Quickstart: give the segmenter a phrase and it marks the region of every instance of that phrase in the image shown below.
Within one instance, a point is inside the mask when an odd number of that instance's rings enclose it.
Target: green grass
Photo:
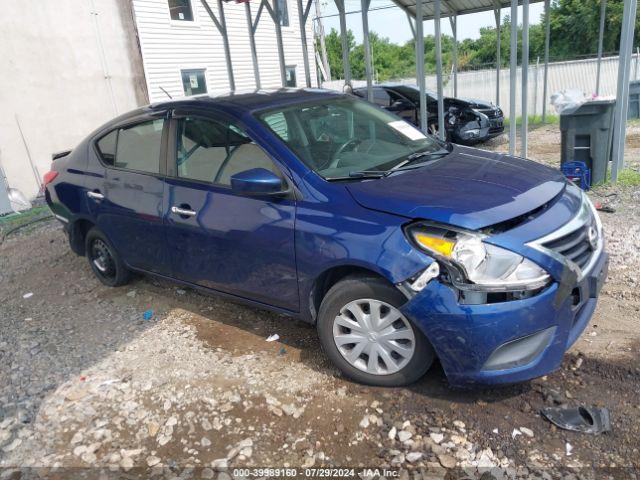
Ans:
[[[640,172],[635,170],[630,169],[626,169],[619,172],[618,177],[618,184],[625,186],[640,186]]]
[[[557,115],[547,114],[545,120],[544,125],[552,125],[559,124],[560,117]],[[529,115],[528,118],[529,126],[535,126],[543,124],[541,115]],[[516,120],[516,126],[522,126],[522,117],[517,115]],[[507,128],[510,124],[510,119],[505,117],[504,124]]]
[[[30,220],[40,216],[44,213],[49,213],[49,207],[46,205],[41,205],[18,213],[14,213],[0,217],[0,225],[5,225],[10,224],[17,225],[28,222]]]
[[[0,241],[5,233],[15,228],[41,218],[51,217],[51,213],[47,205],[41,205],[20,213],[15,213],[3,216],[0,217]],[[31,226],[25,228],[29,229]]]
[[[616,184],[621,186],[632,187],[640,186],[640,171],[634,170],[628,168],[623,170],[618,173],[618,180]],[[608,186],[613,184],[611,177],[611,169],[609,166],[607,173],[606,180],[592,185],[592,188],[596,188]]]

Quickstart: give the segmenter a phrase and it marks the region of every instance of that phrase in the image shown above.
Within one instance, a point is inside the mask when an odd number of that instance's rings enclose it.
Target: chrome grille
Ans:
[[[527,244],[553,257],[559,261],[577,267],[579,281],[591,270],[604,248],[604,242],[601,225],[595,209],[584,194],[582,194],[582,203],[578,212],[569,222],[557,230],[545,236]]]
[[[577,265],[582,269],[588,265],[597,248],[597,240],[592,244],[589,240],[589,232],[591,228],[595,232],[597,232],[594,221],[592,220],[582,227],[559,238],[542,244],[542,246],[553,251],[571,261]]]
[[[489,109],[477,109],[477,111],[482,113],[488,117],[490,119],[494,119],[502,116],[502,112],[498,109],[491,108]]]

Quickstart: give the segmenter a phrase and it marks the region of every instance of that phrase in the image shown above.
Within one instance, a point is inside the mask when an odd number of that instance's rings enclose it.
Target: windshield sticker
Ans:
[[[413,141],[420,140],[427,138],[425,134],[418,129],[406,122],[401,120],[397,121],[389,122],[388,125],[406,137]]]

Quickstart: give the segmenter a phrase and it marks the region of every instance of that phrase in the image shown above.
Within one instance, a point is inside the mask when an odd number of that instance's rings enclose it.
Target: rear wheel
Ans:
[[[114,287],[126,284],[130,277],[130,273],[111,244],[103,233],[94,226],[86,235],[86,254],[91,267],[94,273],[101,282],[108,286]]]
[[[433,349],[426,338],[400,310],[401,305],[407,301],[404,295],[381,279],[369,277],[354,277],[340,281],[331,288],[323,300],[319,311],[317,328],[324,351],[334,363],[346,376],[360,383],[381,386],[402,386],[417,381],[431,366],[435,357]]]

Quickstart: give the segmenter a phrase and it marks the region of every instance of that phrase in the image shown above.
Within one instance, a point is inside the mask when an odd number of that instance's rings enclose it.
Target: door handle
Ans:
[[[97,200],[102,200],[105,198],[104,195],[99,192],[93,191],[88,191],[87,194],[88,197]]]
[[[178,215],[186,217],[190,217],[195,216],[197,212],[193,210],[190,209],[177,206],[172,206],[171,208],[171,212]]]

